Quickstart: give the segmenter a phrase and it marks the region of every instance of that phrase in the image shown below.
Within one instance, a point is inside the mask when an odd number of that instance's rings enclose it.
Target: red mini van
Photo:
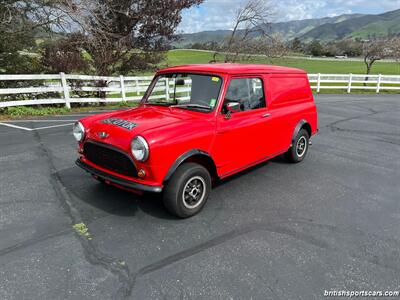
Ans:
[[[171,67],[158,71],[137,108],[95,115],[82,119],[74,125],[74,135],[79,144],[79,157],[75,163],[101,182],[134,191],[162,192],[164,205],[170,213],[182,218],[192,216],[200,211],[208,199],[213,181],[223,178],[282,154],[291,162],[301,162],[305,157],[309,147],[309,138],[317,132],[317,111],[306,73],[302,70],[277,66],[233,64],[206,64]]]

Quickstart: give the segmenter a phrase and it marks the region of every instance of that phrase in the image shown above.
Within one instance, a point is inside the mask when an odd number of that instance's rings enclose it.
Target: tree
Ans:
[[[0,31],[8,33],[13,33],[31,31],[38,28],[43,28],[50,29],[50,27],[55,25],[62,26],[64,13],[54,8],[63,0],[2,0],[0,3]]]
[[[244,6],[237,11],[233,29],[231,34],[223,44],[221,48],[225,53],[225,62],[236,62],[242,53],[241,59],[247,59],[250,57],[244,54],[253,52],[254,40],[256,38],[262,39],[268,37],[267,28],[268,30],[269,19],[272,14],[272,11],[268,4],[268,2],[260,0],[249,0]],[[214,57],[216,57],[215,53]]]
[[[344,55],[345,53],[338,47],[338,43],[333,41],[331,41],[327,43],[323,46],[323,55],[330,56],[340,55]]]
[[[75,23],[74,27],[81,33],[81,41],[79,46],[87,52],[98,75],[125,74],[133,71],[157,68],[158,63],[162,60],[170,42],[176,40],[175,30],[181,20],[181,10],[200,4],[204,0],[155,0],[149,1],[141,0],[63,0],[64,4],[59,8],[67,13],[71,20]]]
[[[67,73],[80,72],[86,72],[89,68],[89,64],[88,60],[83,57],[82,49],[80,47],[83,39],[79,33],[71,33],[67,38],[60,39],[55,42],[50,42],[44,45],[41,55],[41,63],[46,69],[52,73],[58,73],[63,72]]]
[[[288,49],[281,35],[279,34],[271,34],[273,35],[264,36],[254,39],[249,42],[249,46],[248,55],[255,55],[260,54],[265,56],[268,58],[274,58],[281,57],[287,54]]]
[[[397,62],[400,62],[400,37],[395,37],[390,41],[391,55]]]
[[[372,67],[375,62],[384,58],[388,56],[389,52],[387,46],[387,41],[385,40],[374,40],[370,41],[365,41],[363,45],[363,52],[364,62],[366,66],[366,73],[367,75],[371,73],[371,71]],[[368,77],[365,79],[368,80]]]
[[[0,5],[0,73],[32,73],[40,71],[41,67],[37,56],[30,54],[24,54],[21,52],[32,52],[32,49],[36,46],[35,41],[35,34],[40,30],[49,30],[51,26],[55,26],[61,19],[60,13],[56,12],[52,9],[57,1],[45,0],[34,0],[30,1],[24,0],[1,0]]]
[[[311,42],[308,47],[308,51],[314,56],[322,56],[324,53],[324,49],[320,42],[317,40],[315,40]]]
[[[301,52],[303,48],[303,47],[302,43],[298,37],[297,37],[292,40],[290,48],[295,52]]]
[[[372,67],[375,62],[379,60],[383,59],[392,55],[391,44],[390,46],[390,42],[391,41],[382,39],[380,40],[364,41],[363,48],[363,52],[364,62],[366,66],[366,74],[369,75],[371,72]],[[366,75],[365,81],[368,81],[369,77],[367,76]],[[364,83],[364,86],[366,86],[366,83]]]
[[[336,45],[340,53],[337,54],[344,55],[345,55],[353,57],[360,56],[362,53],[362,43],[356,41],[352,39],[345,39],[336,43]]]

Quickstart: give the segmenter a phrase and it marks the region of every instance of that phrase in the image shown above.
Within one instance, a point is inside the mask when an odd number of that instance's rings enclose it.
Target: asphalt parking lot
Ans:
[[[251,169],[222,182],[214,189],[206,206],[198,216],[184,220],[175,219],[164,211],[159,197],[148,195],[143,197],[99,184],[75,165],[76,146],[71,133],[71,125],[80,115],[57,116],[33,121],[3,122],[0,126],[0,299],[110,299],[322,299],[325,290],[400,290],[400,95],[317,95],[320,129],[304,162],[296,165],[289,164],[279,157]],[[79,235],[72,225],[82,223],[89,229],[85,236]]]

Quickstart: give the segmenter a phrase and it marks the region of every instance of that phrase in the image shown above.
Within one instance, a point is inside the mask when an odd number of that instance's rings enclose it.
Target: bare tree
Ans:
[[[254,52],[254,39],[258,39],[262,40],[263,38],[272,37],[268,34],[269,24],[269,18],[273,15],[273,11],[268,1],[262,0],[249,0],[243,7],[238,10],[235,19],[234,26],[232,32],[223,45],[222,48],[225,53],[225,62],[236,62],[241,56],[241,59],[247,59],[251,57],[250,53]]]
[[[363,47],[363,52],[364,62],[366,66],[366,75],[370,74],[373,64],[377,61],[382,59],[384,55],[385,43],[382,41],[367,41],[369,42],[364,42]]]
[[[400,62],[400,37],[396,37],[392,39],[390,43],[391,52],[391,56],[398,62]]]
[[[366,66],[366,74],[369,75],[371,72],[373,64],[377,61],[383,59],[388,56],[390,52],[388,46],[388,42],[387,40],[379,39],[381,40],[364,41],[363,46],[363,52],[364,62]],[[365,81],[368,81],[369,77],[367,76],[366,75]],[[366,83],[364,83],[365,87]]]
[[[0,3],[0,31],[6,33],[12,33],[12,34],[31,31],[37,28],[44,28],[50,31],[51,27],[62,27],[65,21],[65,15],[60,11],[56,7],[60,4],[62,0],[2,0]]]
[[[249,43],[250,49],[249,47],[248,53],[256,55],[262,55],[268,58],[276,58],[286,56],[289,50],[284,40],[280,34],[273,34],[269,35],[265,35],[259,38],[254,39]]]

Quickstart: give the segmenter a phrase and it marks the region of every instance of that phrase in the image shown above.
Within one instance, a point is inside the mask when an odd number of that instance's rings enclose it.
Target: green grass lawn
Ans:
[[[250,61],[245,63],[260,64],[268,64],[279,65],[304,69],[309,73],[337,73],[341,74],[344,73],[365,74],[365,64],[361,61],[339,60],[314,60],[298,58],[281,58],[269,59],[261,57],[255,57]],[[168,52],[166,62],[170,66],[188,64],[208,63],[212,58],[212,52],[204,52],[189,50],[174,50]],[[372,72],[374,74],[380,74],[400,75],[400,63],[388,62],[377,62],[373,65]]]

